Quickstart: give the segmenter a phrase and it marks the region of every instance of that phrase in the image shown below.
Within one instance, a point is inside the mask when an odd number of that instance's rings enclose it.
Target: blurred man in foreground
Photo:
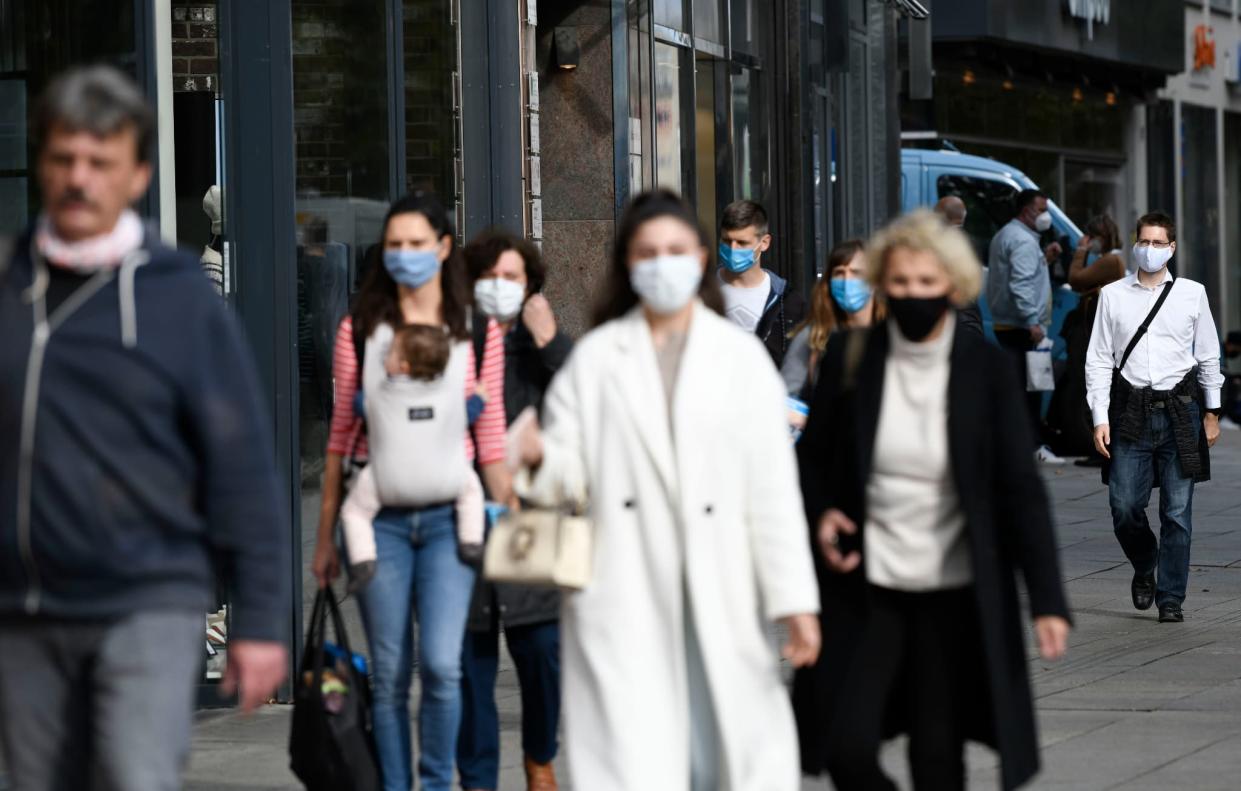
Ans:
[[[154,115],[134,84],[114,68],[93,67],[68,72],[50,86],[37,113],[38,171],[44,210],[32,227],[0,256],[0,336],[0,466],[0,741],[14,789],[176,789],[189,750],[195,685],[205,644],[204,613],[215,608],[217,572],[230,582],[233,610],[224,692],[239,691],[242,709],[251,709],[271,695],[286,673],[285,633],[289,611],[287,521],[279,502],[268,421],[253,365],[238,326],[192,257],[164,247],[129,207],[148,189]]]

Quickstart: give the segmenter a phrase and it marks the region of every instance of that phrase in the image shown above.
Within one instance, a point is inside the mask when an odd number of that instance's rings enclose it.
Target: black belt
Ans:
[[[1159,400],[1153,400],[1149,402],[1149,409],[1160,409],[1165,408],[1169,405],[1167,399],[1161,399]],[[1181,402],[1187,404],[1192,402],[1195,400],[1190,396],[1181,395],[1183,396],[1176,396]]]

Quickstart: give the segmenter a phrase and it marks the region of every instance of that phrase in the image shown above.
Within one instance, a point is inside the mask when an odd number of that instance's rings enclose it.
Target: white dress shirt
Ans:
[[[1218,335],[1203,284],[1184,278],[1177,278],[1174,286],[1172,274],[1165,268],[1163,280],[1153,288],[1142,285],[1135,273],[1102,288],[1087,354],[1085,371],[1088,403],[1096,426],[1109,423],[1110,389],[1113,369],[1119,366],[1125,350],[1144,319],[1154,305],[1166,283],[1171,292],[1122,370],[1122,376],[1134,387],[1170,391],[1197,365],[1198,381],[1204,392],[1205,409],[1220,408],[1224,378],[1220,371],[1220,351]]]

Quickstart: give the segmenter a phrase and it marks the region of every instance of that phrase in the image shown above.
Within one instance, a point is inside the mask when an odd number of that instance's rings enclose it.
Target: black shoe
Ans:
[[[1159,606],[1159,615],[1158,619],[1160,623],[1181,623],[1184,619],[1183,613],[1180,605],[1173,603],[1166,603]]]
[[[1135,573],[1131,585],[1132,602],[1137,610],[1149,610],[1153,604],[1156,589],[1155,576],[1153,572],[1145,573]]]

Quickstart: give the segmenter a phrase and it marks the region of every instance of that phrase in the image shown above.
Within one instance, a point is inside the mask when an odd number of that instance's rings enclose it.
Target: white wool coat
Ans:
[[[571,496],[588,502],[595,529],[593,578],[584,590],[565,596],[563,607],[563,705],[566,754],[573,787],[593,791],[683,791],[689,787],[690,728],[684,630],[684,589],[691,599],[721,741],[721,779],[729,791],[797,791],[800,777],[797,739],[789,699],[765,623],[793,614],[817,612],[819,599],[786,414],[784,384],[759,341],[698,303],[680,363],[670,423],[649,326],[638,309],[583,337],[548,391],[544,414],[544,459],[527,493],[547,505]]]

